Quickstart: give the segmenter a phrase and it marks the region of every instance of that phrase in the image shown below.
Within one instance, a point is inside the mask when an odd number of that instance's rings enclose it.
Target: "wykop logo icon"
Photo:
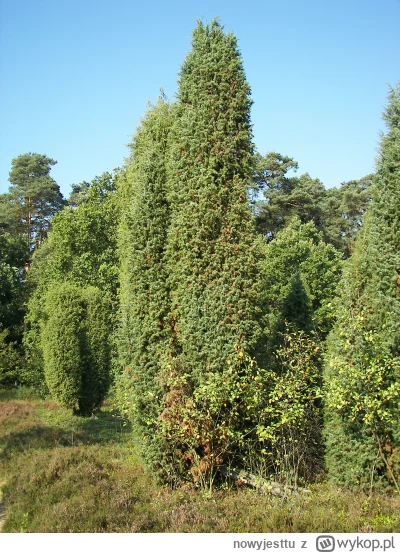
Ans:
[[[333,536],[329,535],[321,535],[316,538],[316,545],[317,551],[325,553],[329,553],[334,551],[335,547],[335,539]]]

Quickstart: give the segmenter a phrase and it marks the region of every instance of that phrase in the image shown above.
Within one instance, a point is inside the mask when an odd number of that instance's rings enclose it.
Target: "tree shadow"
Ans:
[[[90,417],[81,417],[78,423],[79,429],[89,436],[91,440],[91,443],[109,443],[124,442],[131,434],[131,424],[122,418],[117,411],[111,410],[112,411],[106,410],[102,411],[99,411]]]
[[[91,443],[90,436],[83,432],[67,432],[60,428],[56,428],[44,425],[39,423],[22,431],[15,432],[11,432],[0,439],[0,460],[8,460],[15,454],[31,452],[35,450],[49,449],[60,446],[68,447],[74,445]]]

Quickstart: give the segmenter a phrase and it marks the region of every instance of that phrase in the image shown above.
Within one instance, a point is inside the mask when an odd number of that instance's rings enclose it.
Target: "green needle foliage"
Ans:
[[[321,434],[323,425],[321,399],[323,341],[333,322],[333,313],[330,306],[335,294],[341,270],[340,253],[322,241],[322,233],[318,232],[313,222],[303,224],[295,217],[267,246],[263,267],[265,308],[264,329],[268,345],[267,365],[275,371],[275,385],[269,400],[271,412],[269,425],[259,430],[259,434],[266,442],[264,456],[278,477],[295,484],[301,479],[309,480],[317,477],[323,465],[323,453]]]
[[[331,303],[336,294],[336,289],[341,273],[340,253],[332,246],[323,242],[322,234],[316,230],[314,223],[301,224],[299,218],[294,218],[266,247],[266,253],[263,268],[265,308],[264,312],[266,320],[264,326],[270,345],[274,346],[274,333],[280,332],[285,321],[292,324],[297,330],[312,331],[316,332],[320,340],[324,339],[332,327],[334,316]]]
[[[43,354],[45,379],[51,395],[64,406],[77,410],[81,383],[82,371],[81,344],[83,331],[82,326],[83,311],[82,298],[78,288],[71,286],[57,287],[50,289],[46,297],[45,312],[48,317],[41,334],[41,343]]]
[[[181,68],[176,116],[171,135],[171,149],[168,169],[171,218],[166,251],[171,292],[171,313],[172,337],[168,353],[163,360],[169,391],[162,419],[169,446],[170,463],[179,470],[189,470],[195,479],[212,477],[215,466],[231,457],[239,441],[236,433],[243,428],[245,401],[249,391],[248,381],[257,370],[251,363],[260,345],[261,292],[259,266],[262,249],[256,235],[246,195],[252,174],[253,152],[250,118],[250,89],[246,80],[235,37],[225,33],[216,20],[209,25],[199,23],[193,34],[192,49]],[[228,389],[217,391],[217,381],[225,383]],[[241,374],[247,381],[240,384]]]
[[[23,377],[26,383],[34,386],[42,392],[47,393],[43,369],[43,353],[41,333],[42,323],[46,315],[44,310],[45,300],[48,290],[54,286],[60,286],[64,283],[76,286],[83,290],[94,285],[100,289],[108,306],[108,330],[105,341],[111,346],[117,305],[118,267],[116,248],[116,224],[117,212],[114,192],[115,188],[113,176],[106,172],[100,177],[96,177],[76,208],[67,207],[53,219],[52,228],[48,238],[34,254],[33,261],[28,277],[28,284],[31,290],[26,320],[27,330],[24,335],[24,342],[28,363]],[[99,319],[100,326],[104,323]]]
[[[45,319],[42,324],[41,337],[46,383],[52,396],[64,406],[72,409],[77,413],[88,416],[101,404],[109,387],[110,353],[107,341],[108,326],[107,321],[107,306],[99,289],[90,287],[82,291],[76,286],[64,283],[60,286],[50,288],[45,299]]]
[[[8,193],[0,196],[0,226],[4,226],[13,234],[24,234],[27,249],[30,253],[41,245],[48,232],[52,217],[66,204],[57,184],[50,175],[51,167],[58,163],[45,155],[34,153],[27,153],[13,159],[9,179],[11,185]]]
[[[168,321],[169,304],[167,284],[167,275],[164,257],[169,219],[169,206],[167,200],[166,156],[167,142],[172,120],[172,109],[163,98],[147,111],[131,145],[131,156],[119,182],[118,190],[121,209],[121,221],[119,231],[119,252],[121,261],[120,280],[120,328],[118,336],[119,357],[123,370],[117,381],[117,397],[120,409],[130,417],[136,432],[142,436],[143,455],[154,465],[159,450],[163,448],[157,428],[157,421],[162,409],[163,389],[160,378],[160,357],[167,347],[170,328]]]
[[[366,216],[364,224],[344,273],[338,305],[338,321],[330,337],[328,361],[326,372],[327,404],[327,465],[332,478],[351,485],[372,486],[376,483],[394,486],[399,492],[400,467],[400,235],[400,84],[389,92],[389,101],[384,116],[389,131],[382,138],[373,202]]]
[[[81,376],[81,387],[78,405],[78,409],[81,414],[89,415],[102,404],[110,385],[111,361],[110,326],[110,305],[108,300],[100,289],[91,285],[82,291],[85,310],[84,317],[84,333],[81,353],[83,365]]]

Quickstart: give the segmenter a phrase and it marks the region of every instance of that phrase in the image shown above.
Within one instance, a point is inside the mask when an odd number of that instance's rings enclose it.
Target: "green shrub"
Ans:
[[[353,255],[348,261],[343,274],[337,306],[337,322],[329,338],[325,378],[327,391],[326,414],[327,465],[331,478],[339,482],[371,488],[375,485],[400,487],[400,296],[399,292],[400,276],[400,100],[400,84],[389,93],[389,102],[384,115],[389,130],[382,138],[373,198],[356,242]]]
[[[118,276],[116,239],[117,217],[114,177],[107,172],[85,184],[85,193],[80,196],[78,206],[65,208],[52,219],[52,228],[48,237],[34,255],[27,282],[30,291],[24,336],[24,343],[27,362],[23,372],[23,383],[34,387],[44,396],[48,391],[44,371],[41,330],[45,318],[44,307],[46,295],[51,287],[73,284],[82,289],[94,286],[100,289],[108,300],[109,315],[107,315],[108,329],[106,342],[111,347],[117,307],[117,296]]]
[[[85,311],[85,317],[83,322],[84,330],[83,339],[81,345],[83,350],[81,354],[82,358],[81,389],[79,400],[79,412],[85,414],[91,414],[93,410],[101,405],[109,388],[110,382],[110,365],[109,326],[110,309],[103,294],[98,288],[93,287],[89,287],[83,290],[83,296]]]
[[[169,320],[172,336],[162,360],[162,377],[167,386],[161,431],[169,445],[167,466],[173,478],[182,470],[184,477],[203,471],[209,480],[210,463],[228,462],[237,452],[239,435],[244,437],[252,421],[245,416],[244,395],[234,393],[238,385],[250,391],[253,376],[257,378],[258,368],[255,359],[259,357],[262,335],[260,324],[261,312],[260,260],[262,256],[261,239],[257,239],[247,197],[253,161],[250,115],[250,94],[235,36],[225,32],[216,20],[207,26],[199,23],[193,34],[192,49],[182,65],[175,118],[170,135],[170,149],[168,165],[168,196],[171,212],[166,251],[171,306]],[[179,439],[177,409],[184,414],[188,427],[188,434]],[[247,440],[254,440],[254,432],[247,435]],[[241,359],[246,359],[244,368]]]
[[[20,382],[21,372],[22,358],[17,345],[13,342],[9,342],[9,334],[8,330],[3,330],[0,325],[0,387],[10,387],[14,386]]]
[[[41,341],[44,363],[44,372],[47,386],[52,396],[64,406],[72,409],[78,413],[88,415],[101,404],[108,389],[109,383],[110,357],[108,342],[107,306],[100,291],[92,287],[82,290],[72,284],[64,284],[60,286],[53,286],[46,295],[45,310],[45,320],[42,324]]]
[[[83,325],[84,307],[81,294],[78,288],[72,285],[65,285],[51,288],[47,294],[45,307],[47,319],[43,326],[41,336],[41,345],[43,353],[45,379],[51,395],[64,406],[77,410],[81,390],[83,365],[81,353],[83,338]]]
[[[169,301],[166,269],[164,255],[169,223],[169,207],[167,199],[166,166],[166,155],[167,141],[172,119],[171,107],[163,98],[147,111],[131,145],[131,157],[117,184],[121,207],[121,218],[119,230],[119,251],[121,263],[120,276],[120,326],[118,334],[119,361],[124,370],[116,377],[116,395],[119,407],[132,421],[135,432],[141,435],[142,453],[153,467],[157,465],[164,447],[163,441],[158,430],[158,418],[162,410],[163,388],[160,376],[161,370],[160,358],[163,351],[168,348],[168,339],[171,327],[168,323]]]

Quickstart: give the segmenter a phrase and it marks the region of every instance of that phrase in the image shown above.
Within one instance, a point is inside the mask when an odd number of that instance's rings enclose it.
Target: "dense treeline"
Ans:
[[[117,408],[130,420],[147,466],[161,479],[174,485],[188,480],[207,487],[232,467],[295,484],[321,477],[326,469],[330,478],[350,486],[399,488],[400,466],[400,373],[400,224],[400,85],[391,90],[384,117],[389,130],[382,137],[377,172],[328,190],[309,174],[294,176],[299,164],[292,158],[272,151],[263,156],[253,148],[250,117],[251,98],[236,40],[215,21],[195,28],[191,49],[181,68],[176,101],[168,102],[165,96],[147,110],[130,146],[130,154],[120,170],[74,186],[67,202],[49,173],[55,161],[41,154],[25,154],[12,161],[10,193],[0,196],[1,305],[0,310],[0,381],[2,386],[30,385],[81,415],[92,415],[111,388]]]

